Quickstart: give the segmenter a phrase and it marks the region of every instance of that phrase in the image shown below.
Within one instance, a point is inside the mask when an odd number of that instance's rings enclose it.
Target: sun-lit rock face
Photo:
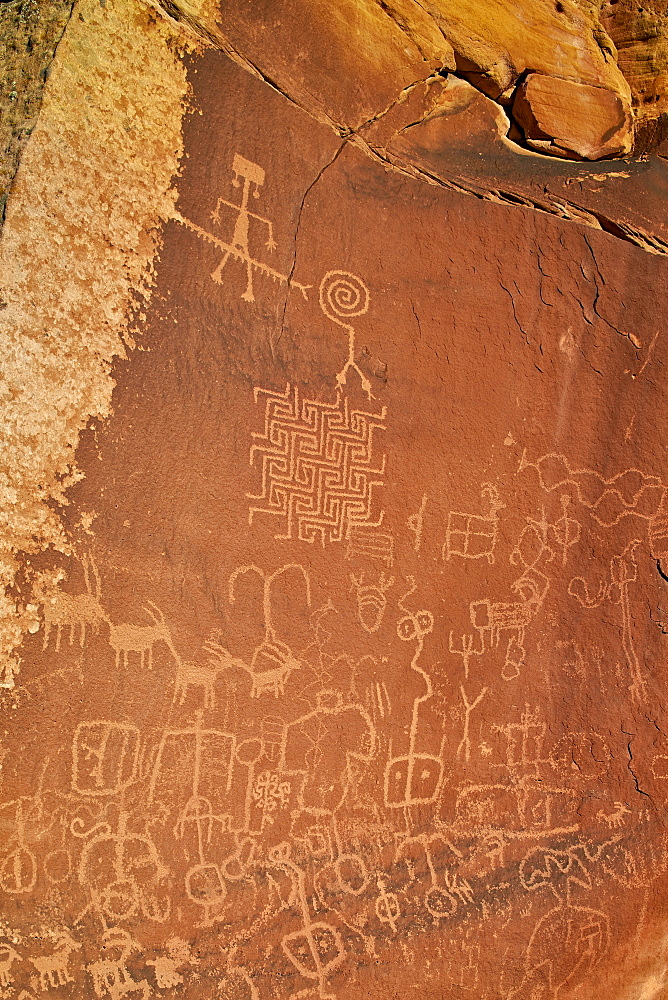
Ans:
[[[0,1000],[183,997],[187,1000],[600,1000],[659,1000],[666,992],[668,725],[665,706],[668,581],[668,488],[663,421],[668,363],[663,314],[668,248],[661,49],[663,9],[607,3],[256,0],[84,0],[71,4],[18,0],[0,7],[8,73],[3,92],[5,212],[0,265]]]

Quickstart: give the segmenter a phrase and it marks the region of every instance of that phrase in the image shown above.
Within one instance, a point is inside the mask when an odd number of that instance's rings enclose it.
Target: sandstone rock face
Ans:
[[[513,105],[513,117],[524,132],[528,145],[540,152],[550,152],[567,157],[595,160],[629,154],[632,144],[632,131],[629,111],[618,96],[609,90],[531,73],[518,88]]]
[[[662,310],[668,251],[665,159],[650,149],[634,160],[629,147],[634,101],[595,4],[338,4],[82,1],[74,5],[52,61],[17,172],[14,145],[4,163],[11,185],[1,246],[1,460],[0,997],[15,1000],[181,996],[187,1000],[426,999],[435,1000],[659,1000],[666,992],[668,725],[665,708],[668,563],[668,488],[662,418],[668,357]]]

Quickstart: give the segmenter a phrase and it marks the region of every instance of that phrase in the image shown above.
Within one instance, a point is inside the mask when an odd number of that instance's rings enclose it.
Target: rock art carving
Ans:
[[[260,197],[260,190],[265,180],[265,172],[263,168],[235,152],[232,167],[233,176],[232,185],[237,188],[241,187],[241,200],[236,203],[220,197],[211,216],[213,222],[218,225],[221,221],[221,210],[223,206],[231,211],[235,218],[233,232],[230,242],[226,242],[174,211],[173,218],[224,252],[221,260],[211,276],[214,282],[223,284],[222,273],[230,259],[238,261],[246,268],[247,284],[241,298],[249,303],[255,301],[253,285],[253,270],[283,284],[296,287],[306,300],[309,286],[298,283],[289,275],[283,274],[253,256],[250,247],[250,233],[251,221],[258,222],[267,229],[266,249],[275,250],[277,245],[273,236],[273,225],[270,220],[251,211],[248,206],[251,194],[256,199]]]
[[[62,931],[55,938],[53,952],[48,955],[29,959],[39,974],[39,984],[42,992],[74,982],[73,978],[70,974],[68,968],[69,957],[73,952],[81,950],[81,944],[73,939],[68,931]]]
[[[445,542],[442,549],[442,556],[446,561],[455,556],[473,560],[486,558],[490,564],[494,564],[494,552],[498,535],[498,511],[506,506],[500,501],[497,488],[492,483],[485,483],[481,490],[481,496],[488,498],[490,511],[486,516],[449,511]]]
[[[109,622],[109,642],[115,654],[115,665],[118,670],[122,656],[123,666],[127,668],[130,653],[138,653],[140,657],[140,669],[143,669],[146,657],[148,669],[152,670],[153,660],[153,648],[159,642],[163,642],[168,648],[172,656],[178,664],[180,659],[173,642],[171,632],[165,620],[163,612],[154,603],[150,603],[144,610],[153,623],[152,625],[121,624],[115,625]]]
[[[403,809],[408,823],[410,807],[435,801],[439,793],[443,777],[443,760],[437,755],[426,753],[418,753],[417,748],[420,707],[433,696],[433,687],[431,677],[419,663],[424,647],[424,640],[433,631],[434,621],[432,613],[428,610],[410,611],[405,606],[405,600],[414,593],[417,587],[414,577],[408,576],[409,588],[398,602],[398,606],[406,614],[397,622],[397,635],[404,642],[415,642],[415,649],[410,666],[425,682],[425,693],[415,697],[412,707],[408,750],[405,755],[392,757],[392,740],[384,777],[384,804],[393,809]]]
[[[55,651],[60,651],[61,633],[64,628],[69,628],[69,644],[72,646],[77,626],[80,632],[80,647],[84,646],[87,627],[97,632],[108,619],[100,602],[101,594],[101,581],[94,559],[90,556],[83,556],[82,561],[86,592],[72,595],[61,591],[45,600],[43,607],[44,630],[43,649],[48,648],[51,629],[56,629]]]
[[[299,389],[288,384],[283,394],[256,387],[255,400],[266,396],[263,432],[252,432],[253,443],[250,450],[250,465],[260,464],[262,477],[260,494],[249,494],[249,499],[262,502],[262,506],[252,505],[249,510],[249,524],[253,524],[256,514],[269,514],[284,519],[284,532],[274,537],[281,539],[296,538],[312,544],[344,541],[353,528],[380,525],[383,513],[373,518],[374,490],[384,483],[385,455],[378,464],[374,463],[374,430],[385,430],[386,407],[376,414],[352,408],[339,391],[333,404],[300,398]]]
[[[380,628],[388,601],[384,594],[394,585],[394,576],[386,580],[384,574],[380,575],[377,584],[365,583],[363,573],[358,578],[351,574],[351,590],[355,589],[358,609],[358,617],[363,629],[369,634],[373,634]]]
[[[299,563],[286,564],[270,574],[254,565],[240,567],[233,572],[229,581],[229,600],[231,605],[236,601],[235,586],[238,577],[250,572],[256,573],[263,582],[264,641],[254,649],[250,665],[246,665],[242,660],[230,658],[229,652],[217,643],[208,643],[206,648],[217,657],[221,668],[229,666],[239,666],[251,676],[251,697],[258,697],[262,694],[270,692],[277,698],[285,693],[285,684],[293,672],[300,669],[300,663],[289,646],[279,639],[272,611],[272,586],[277,579],[292,570],[302,575],[305,588],[306,605],[310,607],[311,600],[310,581],[307,573]]]
[[[424,521],[424,514],[428,498],[427,494],[424,494],[419,507],[417,511],[408,517],[406,524],[409,530],[414,536],[414,540],[413,547],[415,552],[419,553],[421,546]]]
[[[120,928],[112,927],[105,932],[102,939],[104,950],[115,957],[100,959],[86,966],[91,977],[96,996],[101,997],[107,995],[113,1000],[119,1000],[133,993],[141,993],[142,1000],[146,1000],[154,994],[147,980],[135,981],[131,975],[126,964],[133,951],[140,948],[128,932]]]
[[[641,668],[634,641],[633,618],[629,590],[631,584],[636,582],[638,569],[635,554],[636,549],[641,543],[641,539],[632,539],[620,555],[613,556],[610,565],[610,584],[601,583],[597,595],[591,596],[586,580],[581,577],[572,577],[568,587],[568,593],[576,599],[580,605],[586,608],[597,608],[606,600],[620,608],[621,616],[622,645],[631,682],[629,688],[634,700],[641,701],[646,697],[646,681]]]
[[[322,279],[319,290],[321,308],[325,315],[331,320],[344,328],[348,337],[348,355],[345,365],[336,375],[338,386],[346,385],[348,373],[351,369],[359,375],[363,389],[369,399],[373,398],[370,382],[355,362],[355,329],[347,320],[363,315],[369,310],[369,289],[358,276],[346,271],[329,271]]]
[[[136,775],[140,745],[139,729],[133,725],[97,720],[80,723],[75,731],[72,748],[72,787],[75,792],[86,795],[113,795],[129,787]]]
[[[4,942],[0,942],[0,986],[4,988],[11,986],[14,980],[11,973],[11,967],[13,963],[21,961],[21,956],[12,946]]]

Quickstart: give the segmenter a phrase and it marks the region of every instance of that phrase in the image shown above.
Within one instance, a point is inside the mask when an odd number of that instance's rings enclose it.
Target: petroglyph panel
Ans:
[[[633,293],[641,275],[664,281],[664,257],[566,220],[473,198],[395,170],[300,109],[220,51],[195,51],[185,61],[192,94],[183,134],[185,152],[152,273],[152,298],[133,316],[133,346],[114,368],[113,414],[83,434],[75,457],[82,474],[63,484],[62,545],[16,556],[26,562],[12,595],[34,622],[4,679],[0,703],[0,1000],[182,996],[187,1000],[348,1000],[379,997],[497,1000],[636,1000],[665,990],[662,929],[668,916],[666,653],[668,638],[667,478],[659,420],[668,362],[654,304]],[[188,31],[204,23],[191,5]]]

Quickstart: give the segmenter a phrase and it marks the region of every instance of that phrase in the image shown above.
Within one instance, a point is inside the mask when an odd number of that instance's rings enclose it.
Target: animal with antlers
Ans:
[[[84,647],[86,628],[90,626],[96,633],[107,618],[105,612],[100,602],[101,594],[100,576],[92,556],[84,556],[82,562],[86,593],[71,594],[60,591],[44,601],[43,608],[44,632],[43,649],[47,648],[51,631],[54,627],[56,631],[55,650],[59,652],[62,630],[69,627],[69,644],[73,645],[77,626],[80,631],[80,646]]]
[[[143,669],[146,655],[148,668],[152,670],[153,656],[153,648],[159,642],[164,642],[177,663],[180,663],[180,657],[175,648],[170,630],[160,609],[152,602],[148,602],[148,606],[143,609],[154,624],[148,625],[122,624],[113,625],[108,618],[110,631],[109,642],[115,653],[115,667],[119,668],[122,654],[124,667],[128,667],[128,658],[130,653],[138,653],[140,657],[140,667]]]
[[[55,939],[55,949],[51,954],[29,959],[39,973],[39,982],[42,992],[74,981],[69,973],[68,966],[69,956],[73,951],[80,950],[82,946],[72,938],[67,930],[59,933]]]

